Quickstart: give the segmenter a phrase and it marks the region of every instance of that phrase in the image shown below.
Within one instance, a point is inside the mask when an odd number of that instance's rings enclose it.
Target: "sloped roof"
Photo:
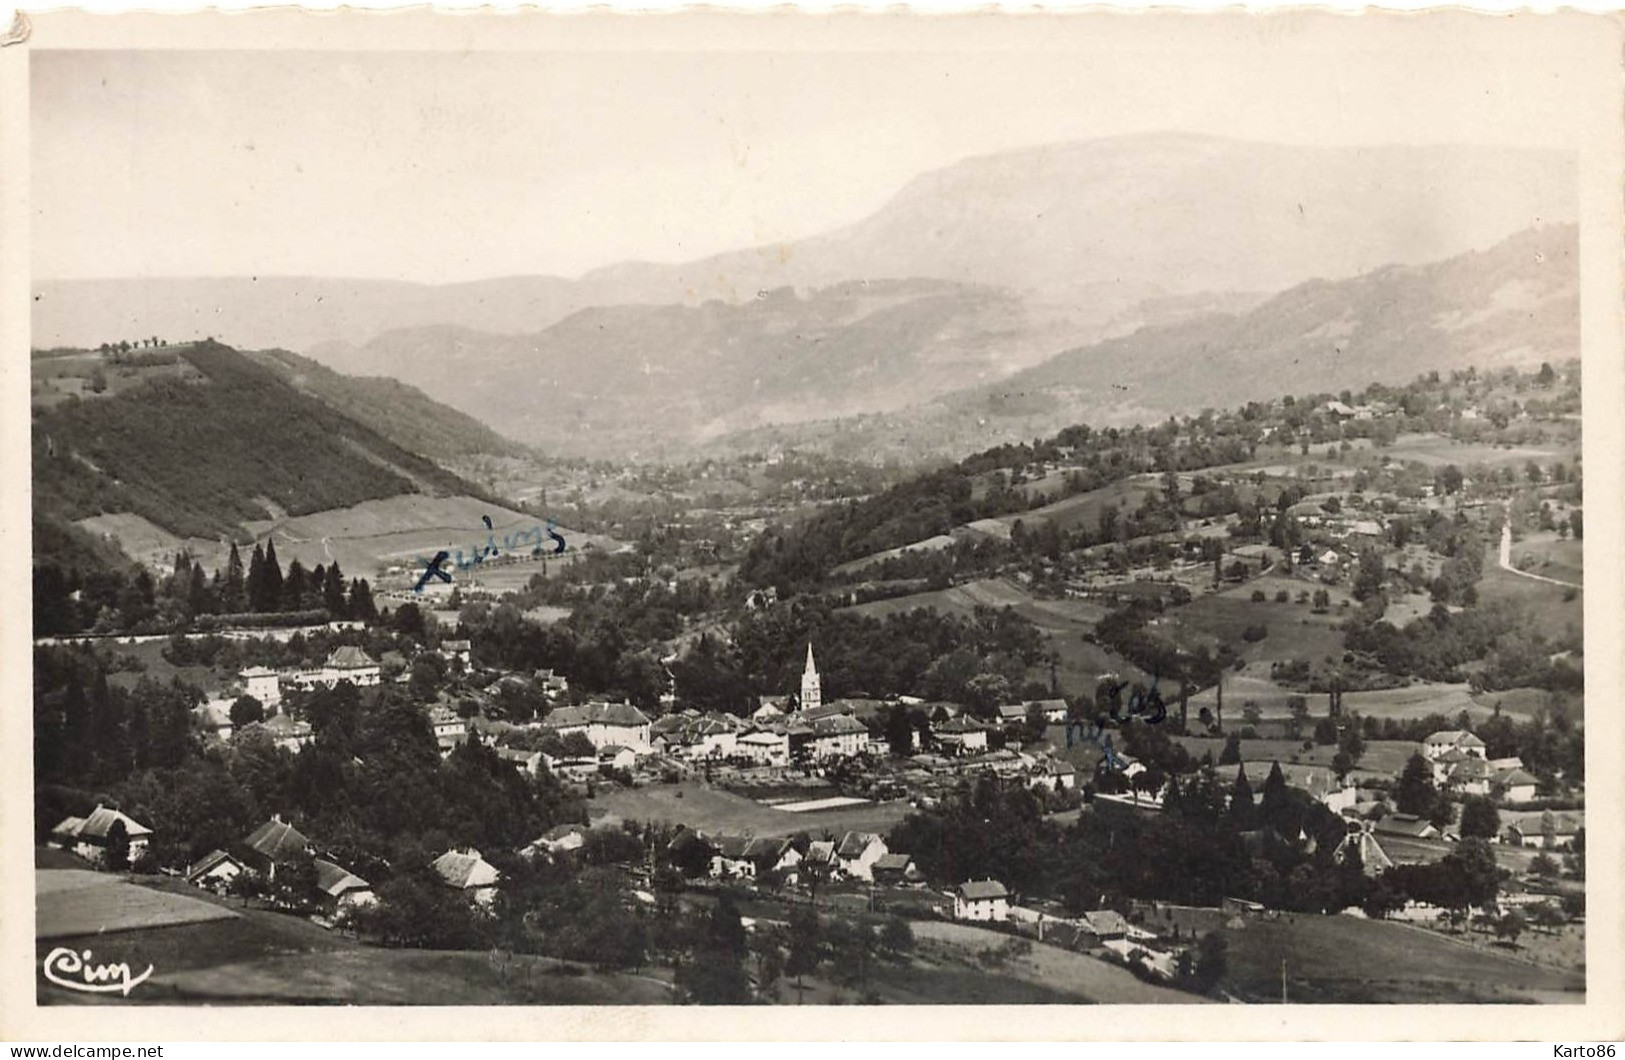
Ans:
[[[478,851],[470,848],[463,850],[451,850],[439,856],[433,863],[433,868],[447,884],[460,889],[469,889],[496,885],[500,879],[500,873],[483,858]]]
[[[844,859],[860,857],[880,837],[872,833],[852,831],[848,831],[841,836],[837,849],[838,855]]]
[[[114,809],[98,805],[94,811],[87,817],[76,834],[81,837],[106,839],[114,822],[122,822],[127,836],[131,838],[152,834],[152,830],[119,811]]]
[[[1002,720],[1011,721],[1019,721],[1025,719],[1028,708],[1022,704],[1013,704],[998,707],[998,712]]]
[[[958,893],[961,898],[971,901],[993,899],[1008,897],[1008,891],[1002,883],[994,880],[984,880],[980,881],[971,881],[961,884],[958,889]]]
[[[640,726],[650,724],[650,719],[639,709],[628,703],[614,703],[594,702],[578,706],[562,707],[549,714],[543,721],[543,726],[556,728],[596,724],[626,726]]]
[[[913,863],[910,855],[899,853],[887,853],[876,860],[872,867],[875,872],[881,872],[890,871],[903,872]]]
[[[1379,833],[1401,835],[1417,838],[1425,838],[1437,834],[1437,831],[1428,821],[1406,815],[1393,814],[1375,823],[1374,830]]]
[[[280,862],[310,849],[310,841],[294,827],[274,817],[255,830],[245,841],[245,845],[274,862]]]
[[[1449,773],[1450,780],[1473,780],[1487,778],[1491,771],[1487,764],[1483,760],[1469,756],[1452,768]]]
[[[1091,910],[1081,915],[1089,931],[1099,936],[1118,934],[1126,934],[1129,925],[1126,920],[1117,910]]]
[[[723,835],[717,837],[714,843],[714,847],[719,854],[725,857],[736,859],[745,857],[747,848],[751,841],[748,837],[733,835]]]
[[[257,665],[239,671],[239,677],[244,678],[256,678],[276,675],[276,671],[264,666]]]
[[[836,736],[854,733],[867,733],[867,728],[860,722],[849,716],[844,715],[820,719],[814,722],[812,728],[815,736]]]
[[[804,860],[811,863],[816,864],[834,862],[836,843],[829,840],[810,841]]]
[[[306,722],[295,719],[286,714],[279,714],[261,723],[273,737],[281,738],[311,735],[312,727]]]
[[[551,842],[556,842],[576,834],[584,835],[587,830],[586,826],[576,823],[568,823],[554,826],[540,837],[540,841]]]
[[[328,657],[326,665],[333,668],[351,668],[374,667],[378,665],[364,650],[357,646],[351,645],[344,645],[335,649]]]
[[[237,859],[224,850],[216,849],[207,854],[202,858],[188,867],[186,871],[186,879],[193,880],[221,864],[228,861],[240,864]]]
[[[1538,778],[1521,769],[1513,769],[1500,775],[1496,778],[1498,783],[1509,786],[1520,785],[1531,785],[1538,784]]]
[[[54,828],[52,834],[64,837],[77,837],[85,823],[85,818],[71,815]]]
[[[744,856],[753,859],[771,859],[776,860],[782,856],[790,841],[786,838],[757,837],[749,840],[743,851]]]
[[[332,897],[337,897],[349,891],[370,889],[370,883],[333,862],[318,858],[314,860],[317,877],[317,885],[320,890]]]

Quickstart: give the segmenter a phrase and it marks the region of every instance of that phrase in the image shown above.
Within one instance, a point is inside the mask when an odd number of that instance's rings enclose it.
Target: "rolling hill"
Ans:
[[[163,530],[183,536],[241,535],[245,521],[311,513],[404,494],[479,496],[482,491],[295,386],[251,358],[220,344],[205,343],[173,350],[174,364],[161,366],[150,380],[137,378],[98,397],[73,398],[33,411],[33,481],[35,518],[70,522],[113,513],[132,514]]]

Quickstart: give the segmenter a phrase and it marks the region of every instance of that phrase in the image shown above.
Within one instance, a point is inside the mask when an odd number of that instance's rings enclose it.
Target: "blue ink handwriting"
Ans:
[[[499,546],[490,516],[481,516],[488,530],[492,530],[484,544],[471,546],[467,557],[461,547],[454,554],[443,550],[431,560],[424,560],[425,570],[415,586],[415,591],[421,592],[432,576],[449,583],[453,580],[449,572],[441,568],[449,560],[458,571],[466,571],[490,558],[499,557],[505,549],[511,553],[521,552],[528,544],[532,557],[544,554],[543,540],[551,539],[553,543],[552,555],[563,554],[567,548],[567,541],[557,530],[556,521],[548,519],[545,526],[536,526],[505,534]]]

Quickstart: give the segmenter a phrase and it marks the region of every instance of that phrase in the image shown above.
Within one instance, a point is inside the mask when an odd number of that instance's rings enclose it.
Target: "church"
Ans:
[[[802,677],[799,704],[800,711],[818,708],[821,704],[821,681],[815,665],[812,646],[809,641],[806,663]]]

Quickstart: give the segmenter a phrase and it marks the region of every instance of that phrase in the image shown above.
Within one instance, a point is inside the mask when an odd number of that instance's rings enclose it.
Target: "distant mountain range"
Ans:
[[[1161,133],[1039,148],[962,161],[914,180],[870,218],[822,236],[674,265],[625,263],[572,279],[524,277],[442,286],[334,279],[105,280],[35,283],[34,346],[86,345],[138,335],[213,336],[238,346],[296,349],[343,373],[392,376],[516,439],[565,455],[661,457],[734,436],[791,436],[831,445],[816,424],[862,417],[916,421],[939,403],[955,411],[1007,391],[1077,387],[1078,364],[1102,365],[1080,352],[1046,366],[1060,351],[1133,351],[1132,395],[1104,406],[1114,414],[1223,400],[1212,388],[1237,386],[1265,371],[1233,336],[1223,357],[1170,362],[1156,348],[1114,347],[1147,326],[1190,337],[1210,326],[1312,345],[1316,327],[1346,326],[1310,317],[1338,300],[1317,290],[1395,266],[1417,267],[1489,248],[1519,231],[1575,219],[1574,160],[1563,154],[1464,147],[1323,148],[1259,144]],[[1435,355],[1377,320],[1367,295],[1353,298],[1369,318],[1363,340],[1296,369],[1310,390],[1328,373],[1365,382]],[[1518,298],[1468,279],[1429,290],[1433,309],[1415,303],[1407,312],[1416,324],[1493,310],[1489,298]],[[1488,331],[1438,326],[1452,358]],[[1298,301],[1264,300],[1292,288]]]

